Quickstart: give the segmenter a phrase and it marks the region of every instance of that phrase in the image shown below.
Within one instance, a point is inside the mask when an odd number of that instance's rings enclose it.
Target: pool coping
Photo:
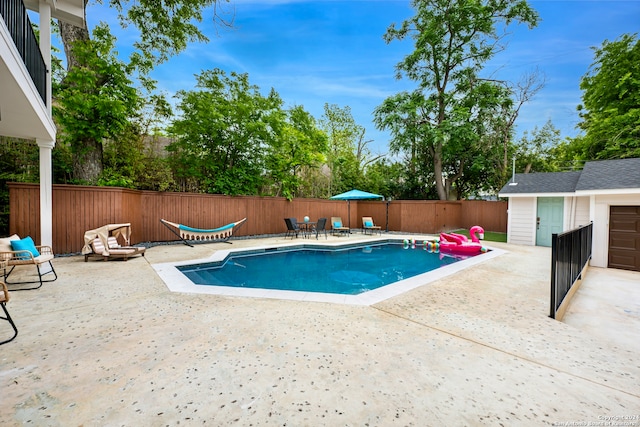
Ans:
[[[306,248],[359,246],[365,244],[393,242],[401,242],[405,239],[391,238],[382,238],[363,242],[348,242],[302,243],[298,242],[284,243],[257,246],[250,248],[226,249],[216,251],[210,257],[181,261],[152,264],[153,268],[171,292],[239,297],[262,298],[368,306],[402,294],[418,287],[427,285],[506,253],[505,250],[484,245],[490,251],[455,263],[357,295],[348,295],[327,293],[232,287],[195,284],[176,267],[200,263],[211,263],[220,262],[233,253],[237,252],[252,253],[260,253],[268,250],[281,249],[302,249]]]

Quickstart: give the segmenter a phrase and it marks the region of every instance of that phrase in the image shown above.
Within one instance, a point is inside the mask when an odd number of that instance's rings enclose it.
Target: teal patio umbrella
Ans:
[[[351,228],[350,223],[350,200],[384,200],[384,196],[371,193],[355,189],[353,190],[330,197],[330,199],[335,200],[347,200],[348,204],[349,228]]]

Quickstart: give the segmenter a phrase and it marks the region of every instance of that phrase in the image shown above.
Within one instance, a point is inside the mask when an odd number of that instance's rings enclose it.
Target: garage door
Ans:
[[[612,268],[640,271],[640,206],[610,206],[610,213],[609,240],[609,253],[608,266]]]

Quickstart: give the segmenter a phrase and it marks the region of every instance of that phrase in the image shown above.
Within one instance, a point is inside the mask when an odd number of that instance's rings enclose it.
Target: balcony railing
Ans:
[[[47,70],[40,50],[38,41],[35,35],[25,7],[22,0],[2,0],[0,3],[0,13],[9,31],[17,49],[30,75],[33,82],[43,101],[47,104],[46,76]]]

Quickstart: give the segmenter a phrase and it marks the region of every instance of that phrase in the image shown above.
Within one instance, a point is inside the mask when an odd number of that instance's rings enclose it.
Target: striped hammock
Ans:
[[[187,241],[210,242],[227,242],[232,237],[234,230],[243,225],[247,218],[245,218],[236,222],[233,222],[218,228],[212,229],[202,229],[191,227],[181,224],[174,223],[163,219],[160,220],[162,224],[166,226],[169,230],[180,238],[187,246],[193,246]]]

